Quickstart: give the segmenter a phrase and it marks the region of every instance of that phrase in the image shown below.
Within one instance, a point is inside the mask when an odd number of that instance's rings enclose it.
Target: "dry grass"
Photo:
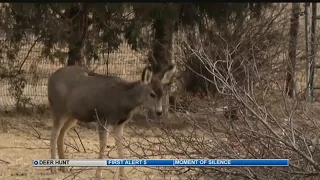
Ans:
[[[50,158],[49,147],[49,143],[51,124],[51,120],[48,118],[18,116],[11,117],[7,116],[0,118],[1,125],[0,132],[0,160],[9,162],[10,164],[0,161],[0,179],[12,180],[15,179],[22,179],[26,180],[30,179],[70,179],[74,178],[74,174],[80,171],[82,168],[75,168],[69,173],[64,173],[60,172],[56,175],[50,174],[49,168],[36,168],[32,167],[32,160],[37,159],[46,159]],[[87,153],[84,153],[77,137],[75,133],[71,131],[65,143],[80,147],[80,152],[79,152],[67,145],[66,154],[70,159],[93,159],[97,157],[98,145],[98,138],[97,133],[93,130],[85,129],[81,127],[77,127]],[[138,142],[143,143],[145,137],[150,141],[157,141],[157,127],[146,127],[145,122],[140,124],[139,122],[134,124],[130,123],[125,130],[125,139],[131,142]],[[127,175],[133,179],[178,179],[175,175],[170,174],[165,177],[156,170],[153,170],[149,168],[134,168],[128,167],[126,169]],[[77,175],[75,179],[90,179],[94,178],[95,168],[89,168],[91,169],[86,169]],[[116,179],[117,172],[117,168],[113,167],[104,168],[103,175],[104,179]],[[112,149],[109,148],[109,157],[117,158],[116,151],[113,147],[114,142],[114,138],[111,138],[108,143]],[[138,158],[126,148],[125,155],[128,158]],[[172,126],[178,127],[183,125],[178,125],[178,121],[172,119],[167,122],[171,122]],[[130,145],[130,149],[134,149],[135,153],[142,154],[134,145]],[[145,158],[161,158],[156,156],[155,156]],[[161,154],[166,153],[160,151],[158,150]],[[76,143],[71,140],[76,139]],[[181,179],[185,179],[180,176],[179,179]],[[135,129],[134,133],[131,128]],[[144,124],[144,127],[140,125]]]

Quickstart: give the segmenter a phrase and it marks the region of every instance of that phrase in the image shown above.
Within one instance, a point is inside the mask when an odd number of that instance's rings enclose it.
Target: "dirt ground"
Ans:
[[[93,179],[95,171],[95,168],[85,169],[80,167],[72,169],[70,173],[64,173],[60,172],[54,176],[50,174],[49,168],[45,167],[38,168],[32,167],[32,160],[37,159],[50,159],[49,147],[49,143],[51,124],[52,123],[50,117],[44,118],[25,116],[10,116],[6,117],[0,116],[0,179],[6,180],[21,179],[27,180],[36,179]],[[78,126],[79,133],[84,146],[86,148],[86,152],[84,152],[78,138],[77,134],[71,131],[66,139],[66,143],[72,144],[79,147],[80,152],[78,152],[69,146],[66,146],[66,156],[71,159],[75,158],[82,159],[89,158],[94,159],[97,157],[98,143],[98,136],[95,130],[86,129]],[[126,170],[127,174],[130,179],[150,179],[154,180],[159,179],[177,179],[172,175],[166,176],[160,175],[158,171],[147,168],[135,168],[127,167]],[[106,167],[103,171],[103,175],[104,179],[117,179],[117,168],[113,167]],[[116,157],[116,151],[114,147],[114,138],[109,138],[108,146],[110,144],[110,156]],[[137,138],[130,134],[130,128],[126,127],[124,137],[130,137],[130,140]],[[131,158],[135,158],[127,150],[126,153],[126,157]],[[141,128],[141,133],[148,133],[148,128]],[[151,134],[147,139],[153,139]],[[73,143],[71,139],[76,139]]]

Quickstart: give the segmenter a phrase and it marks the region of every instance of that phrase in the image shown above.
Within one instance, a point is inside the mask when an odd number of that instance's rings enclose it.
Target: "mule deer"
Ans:
[[[81,67],[75,66],[68,66],[59,69],[49,77],[48,84],[48,98],[53,114],[53,125],[51,133],[50,146],[52,159],[56,159],[56,149],[58,149],[58,155],[60,159],[65,159],[64,146],[64,139],[67,131],[75,125],[77,121],[86,122],[91,122],[96,121],[98,125],[99,135],[100,150],[98,158],[102,160],[109,133],[112,129],[116,140],[115,144],[117,148],[119,159],[124,158],[122,140],[124,125],[131,119],[134,109],[144,104],[154,108],[159,117],[162,113],[162,100],[164,85],[169,83],[172,79],[176,70],[176,65],[171,65],[167,70],[154,76],[150,66],[144,68],[142,75],[141,80],[134,82],[129,82],[124,80],[119,77],[103,75],[91,72]],[[102,168],[98,167],[96,171],[96,179],[102,179]],[[124,168],[120,166],[119,171],[120,178],[126,178]],[[57,173],[57,167],[52,167],[50,172]],[[68,172],[68,167],[61,167],[62,172]]]

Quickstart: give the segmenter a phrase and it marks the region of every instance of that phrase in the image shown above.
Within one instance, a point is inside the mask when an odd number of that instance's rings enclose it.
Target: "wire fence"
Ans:
[[[15,60],[11,62],[6,58],[0,59],[1,66],[9,69],[10,64],[14,63],[16,66],[21,67],[21,75],[25,80],[25,86],[23,89],[23,97],[28,98],[31,105],[44,105],[48,104],[47,95],[47,81],[49,76],[58,69],[66,65],[66,58],[64,63],[60,62],[59,59],[52,59],[43,57],[42,52],[43,45],[39,43],[32,47],[34,41],[31,40],[24,45],[19,52]],[[131,49],[130,45],[124,43],[120,45],[119,50],[111,53],[104,52],[99,54],[98,60],[90,61],[84,65],[98,73],[119,76],[127,80],[132,81],[138,80],[141,76],[142,69],[148,63],[147,58],[148,50],[140,51],[135,51]],[[10,78],[5,78],[0,80],[0,110],[8,110],[14,108],[16,105],[16,100],[12,94],[12,83]],[[177,53],[173,52],[172,51],[174,60]],[[68,51],[68,49],[63,49],[64,53]]]
[[[41,43],[37,44],[31,49],[33,42],[32,40],[22,47],[15,61],[11,62],[5,58],[0,59],[1,67],[7,67],[13,63],[20,65],[23,64],[22,68],[23,72],[22,75],[26,80],[25,86],[23,89],[23,96],[30,99],[31,104],[38,105],[43,105],[48,104],[47,97],[47,81],[50,74],[51,74],[59,68],[64,66],[66,66],[57,59],[44,58],[41,54],[43,46]],[[138,52],[132,50],[128,44],[121,44],[119,50],[109,54],[106,52],[101,53],[97,61],[90,61],[89,68],[99,73],[119,76],[130,81],[138,80],[140,77],[142,69],[147,63],[147,56],[148,50]],[[305,47],[305,41],[304,30],[305,26],[304,21],[304,16],[300,16],[299,20],[300,24],[298,43],[297,47],[298,51],[297,73],[296,78],[298,89],[304,89],[306,85],[305,59],[304,55]],[[0,79],[0,110],[5,110],[14,108],[16,105],[16,100],[12,94],[12,83],[10,78]],[[183,31],[178,31],[174,36],[173,50],[172,54],[173,60],[177,62],[183,59],[182,51],[180,45],[183,40]],[[284,17],[278,18],[278,23],[279,27],[284,29],[283,33],[288,34],[290,22],[290,16],[291,10],[288,5],[288,10],[280,15]],[[284,57],[279,58],[279,62],[285,61],[288,57],[286,56],[287,52],[284,51]],[[287,40],[283,40],[284,46],[287,47]],[[67,52],[67,48],[63,51]],[[301,8],[302,11],[303,6]]]
[[[47,80],[50,74],[51,74],[59,68],[65,66],[58,59],[54,59],[53,61],[48,58],[43,58],[41,55],[41,45],[37,45],[32,48],[27,59],[25,59],[31,46],[32,42],[29,43],[21,49],[18,55],[15,63],[19,64],[23,63],[22,67],[22,76],[25,77],[26,81],[25,87],[23,89],[23,96],[30,99],[32,104],[38,105],[47,103]],[[140,67],[144,64],[142,56],[143,54],[131,51],[129,45],[122,45],[119,51],[109,54],[109,64],[105,63],[103,58],[104,54],[100,54],[100,60],[90,65],[95,66],[96,73],[97,72],[105,74],[107,73],[110,74],[118,75],[126,79],[131,80],[135,79]],[[3,79],[1,83],[0,95],[1,101],[0,105],[2,109],[14,108],[16,101],[10,92],[11,83],[9,79]],[[4,64],[8,64],[10,63],[6,58],[0,63]],[[23,64],[24,59],[25,61]]]

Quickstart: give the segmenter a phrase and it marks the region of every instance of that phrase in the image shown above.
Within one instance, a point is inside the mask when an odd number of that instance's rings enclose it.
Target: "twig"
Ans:
[[[0,159],[0,162],[2,162],[6,164],[10,164],[10,162]]]
[[[81,138],[77,130],[75,129],[73,129],[77,135],[78,138],[80,142],[85,153],[86,153],[86,150],[83,143]]]
[[[33,48],[39,40],[43,38],[43,36],[41,36],[37,38],[33,43],[29,49],[27,54],[26,56],[20,65],[19,69],[18,70],[15,74],[0,74],[0,79],[7,78],[12,78],[18,76],[21,72],[22,68],[24,64],[28,58]]]

